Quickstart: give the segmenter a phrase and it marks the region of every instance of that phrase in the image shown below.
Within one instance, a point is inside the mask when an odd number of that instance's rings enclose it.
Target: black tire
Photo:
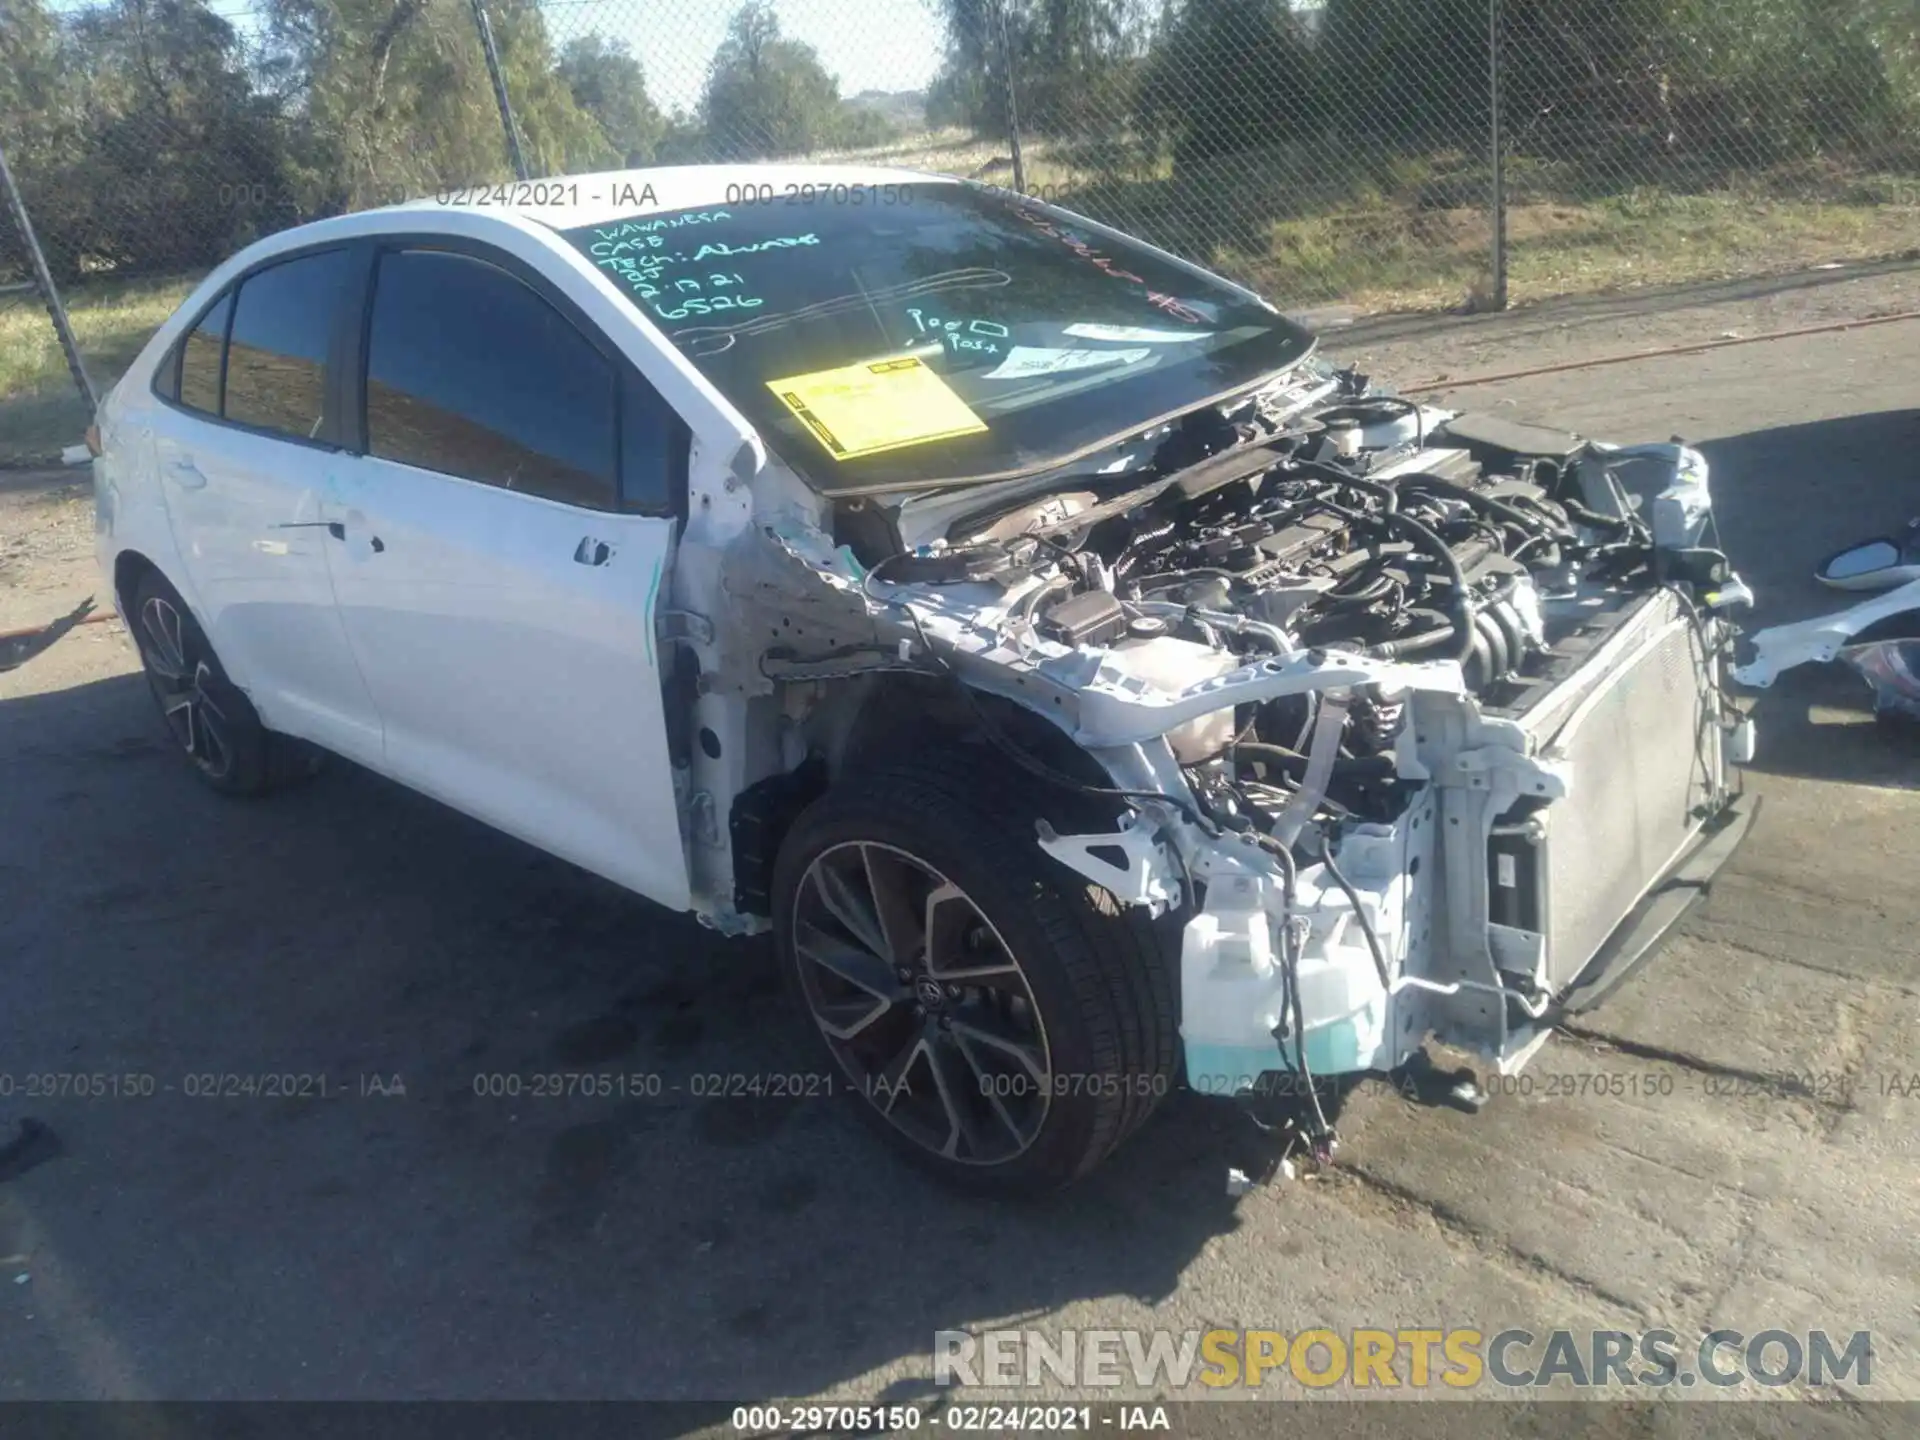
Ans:
[[[266,728],[246,695],[231,682],[199,623],[177,592],[157,571],[147,571],[133,585],[125,618],[164,724],[203,781],[220,793],[241,796],[261,795],[314,774],[323,762],[322,750]]]
[[[994,758],[933,750],[833,788],[800,816],[784,841],[774,874],[774,919],[781,966],[792,993],[863,1102],[858,1107],[889,1141],[945,1178],[968,1188],[1015,1195],[1055,1190],[1088,1173],[1144,1122],[1175,1083],[1179,1052],[1174,968],[1148,915],[1055,862],[1038,845],[1034,821],[1043,815],[1061,829],[1089,820],[1081,797],[1035,785]],[[801,953],[819,951],[823,928],[843,940],[857,932],[822,920],[820,874],[855,848],[883,868],[898,868],[900,854],[949,882],[991,933],[986,952],[1012,956],[1038,1018],[1038,1044],[1046,1056],[1044,1110],[1018,1117],[1032,1132],[1023,1149],[990,1162],[991,1146],[971,1157],[941,1153],[888,1116],[870,1064],[850,1050],[859,1040],[834,1039],[823,1019],[823,985],[837,982],[839,971]],[[973,1034],[960,1020],[978,1000],[1020,1014],[1020,1005],[999,993],[977,997],[951,1001],[949,1025]],[[929,1022],[911,1005],[905,1015],[875,1011],[903,1033]],[[994,1135],[1023,1133],[1006,1111],[1008,1102],[993,1112]],[[999,1079],[968,1060],[977,1089],[998,1093]],[[843,987],[836,1016],[849,1004],[890,1004]],[[946,928],[929,902],[919,931]],[[930,976],[900,982],[911,1000]],[[1009,1079],[1025,1087],[1021,1066],[1008,1064]],[[963,1129],[948,1107],[950,1143]],[[795,941],[807,921],[808,943]]]

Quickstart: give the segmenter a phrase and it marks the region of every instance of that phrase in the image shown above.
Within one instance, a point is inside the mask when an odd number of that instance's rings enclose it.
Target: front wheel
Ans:
[[[863,1111],[891,1142],[953,1182],[1011,1193],[1058,1188],[1092,1169],[1145,1120],[1174,1082],[1178,1030],[1171,968],[1147,917],[1052,860],[1038,845],[1033,821],[1063,797],[988,771],[980,761],[937,753],[832,790],[799,818],[783,847],[775,875],[775,923],[784,972]]]

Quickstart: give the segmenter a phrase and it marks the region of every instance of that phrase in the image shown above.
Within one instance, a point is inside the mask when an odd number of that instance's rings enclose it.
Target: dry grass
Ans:
[[[36,294],[30,291],[0,299],[0,403],[0,463],[13,463],[55,456],[62,447],[78,443],[91,418],[72,381],[52,325]],[[197,277],[172,277],[137,281],[100,281],[73,288],[65,297],[76,338],[96,388],[102,393],[119,378],[155,329],[172,313],[197,281]]]
[[[1508,211],[1509,300],[1518,303],[1577,293],[1690,283],[1800,269],[1827,262],[1894,257],[1920,251],[1920,205],[1865,205],[1819,200],[1756,200],[1741,193],[1615,197],[1587,203],[1543,202],[1518,204]],[[1213,258],[1219,268],[1274,296],[1302,300],[1338,298],[1364,312],[1468,307],[1488,276],[1492,228],[1485,211],[1422,211],[1386,207],[1272,223],[1265,249],[1228,245]]]
[[[1281,149],[1223,157],[1180,175],[1165,161],[1115,177],[1078,164],[1071,148],[1037,140],[1022,152],[1027,190],[1133,231],[1220,270],[1289,305],[1341,301],[1363,312],[1467,307],[1487,289],[1490,265],[1489,181],[1476,159],[1451,153],[1378,162],[1350,154]],[[1508,231],[1510,299],[1517,302],[1623,287],[1679,284],[1920,252],[1920,177],[1804,165],[1662,186],[1596,187],[1566,167],[1516,160],[1511,168]],[[1004,146],[942,131],[859,157],[1013,184]]]

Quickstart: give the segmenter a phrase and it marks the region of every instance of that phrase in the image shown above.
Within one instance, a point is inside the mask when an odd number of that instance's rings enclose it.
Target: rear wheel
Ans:
[[[1089,1171],[1144,1121],[1174,1081],[1177,1035],[1171,969],[1147,918],[1054,861],[1038,847],[1033,821],[1064,797],[983,769],[982,761],[932,754],[831,791],[799,818],[784,844],[775,877],[775,921],[783,969],[846,1082],[885,1136],[915,1159],[963,1185],[1005,1191],[1051,1190]]]
[[[313,773],[322,761],[320,750],[265,728],[247,696],[231,683],[197,621],[177,593],[159,574],[150,571],[134,584],[128,622],[153,695],[170,734],[204,781],[224,794],[257,795]]]

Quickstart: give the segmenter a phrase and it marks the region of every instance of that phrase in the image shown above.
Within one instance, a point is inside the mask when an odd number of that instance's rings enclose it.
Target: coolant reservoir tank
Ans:
[[[1241,662],[1233,654],[1191,641],[1165,635],[1124,640],[1113,646],[1113,653],[1128,672],[1166,694],[1178,694],[1196,684],[1237,669]],[[1168,733],[1167,739],[1177,759],[1183,764],[1200,763],[1219,753],[1233,738],[1234,713],[1231,706],[1185,723]]]

